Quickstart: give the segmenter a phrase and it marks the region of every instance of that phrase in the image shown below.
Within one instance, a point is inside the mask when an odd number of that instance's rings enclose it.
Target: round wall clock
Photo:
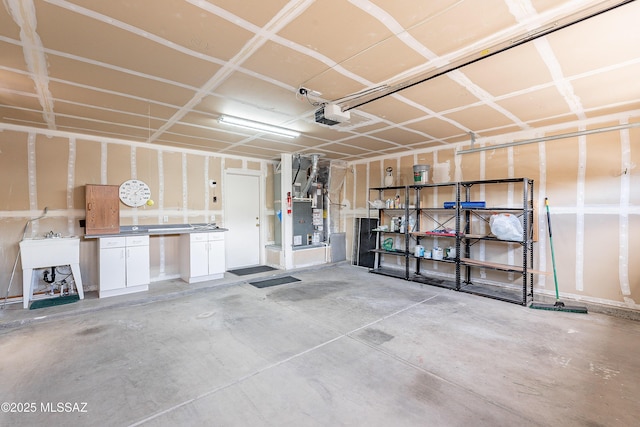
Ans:
[[[119,188],[119,195],[120,199],[125,205],[133,207],[139,207],[144,205],[150,198],[151,194],[149,186],[144,182],[139,180],[131,179],[122,183]]]

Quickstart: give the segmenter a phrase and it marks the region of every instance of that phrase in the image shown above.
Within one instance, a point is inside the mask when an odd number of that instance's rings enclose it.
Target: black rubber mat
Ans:
[[[275,270],[277,270],[277,269],[269,266],[262,265],[258,266],[236,269],[227,271],[230,273],[241,276],[259,273]]]
[[[264,280],[259,281],[249,282],[252,286],[259,288],[264,288],[284,284],[297,282],[301,280],[291,276],[283,276],[275,278]]]

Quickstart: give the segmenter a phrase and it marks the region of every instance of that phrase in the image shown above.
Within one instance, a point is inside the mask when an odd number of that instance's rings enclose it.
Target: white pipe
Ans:
[[[21,249],[19,245],[17,256],[16,256],[9,283],[6,290],[4,301],[2,308],[3,309],[5,308],[7,301],[12,282],[14,277],[17,265],[21,253]],[[46,216],[48,212],[48,207],[45,207],[42,215],[38,217],[33,219],[29,219],[26,223],[23,230],[22,240],[24,240],[29,225],[34,221],[40,220]]]

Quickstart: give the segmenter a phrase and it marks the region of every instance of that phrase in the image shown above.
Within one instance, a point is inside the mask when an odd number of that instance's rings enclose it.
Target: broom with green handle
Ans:
[[[554,251],[549,205],[548,198],[545,197],[545,202],[547,218],[549,238],[551,252],[555,290],[556,302],[553,304],[546,304],[532,303],[529,308],[535,309],[581,313],[587,313],[587,308],[580,306],[567,306],[561,301],[559,295],[558,284]]]

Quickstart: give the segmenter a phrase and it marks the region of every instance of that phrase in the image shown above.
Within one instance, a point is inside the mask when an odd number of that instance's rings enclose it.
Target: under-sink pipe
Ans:
[[[301,192],[301,196],[306,195],[310,188],[317,175],[318,171],[318,160],[320,156],[320,154],[311,154],[312,169],[304,188]]]

